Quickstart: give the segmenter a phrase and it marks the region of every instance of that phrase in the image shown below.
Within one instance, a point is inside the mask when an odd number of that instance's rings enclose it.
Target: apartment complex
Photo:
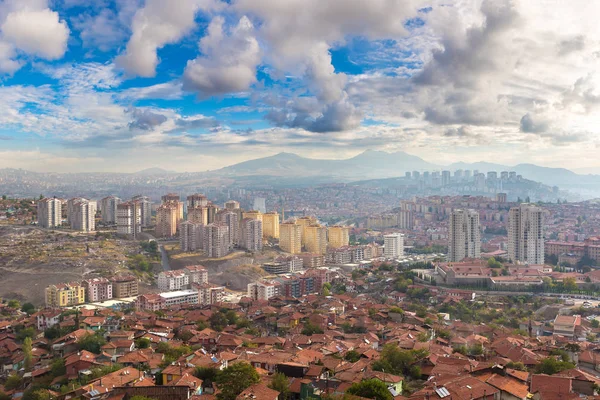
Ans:
[[[203,305],[208,305],[215,304],[223,302],[223,298],[225,294],[225,288],[221,286],[215,286],[205,283],[199,284],[192,284],[194,290],[195,288],[198,292],[198,304]]]
[[[177,216],[178,220],[183,220],[184,214],[184,203],[180,200],[180,196],[178,194],[174,193],[169,193],[167,194],[162,196],[161,198],[162,204],[170,204],[175,205],[175,206],[177,210]]]
[[[508,255],[511,261],[515,263],[536,264],[544,264],[544,210],[536,205],[523,203],[516,207],[510,208],[508,216],[508,225],[507,229],[508,235]]]
[[[134,197],[133,196],[132,201],[138,203],[140,209],[141,227],[147,227],[151,226],[152,207],[152,203],[147,196],[138,195]]]
[[[335,225],[337,226],[332,226],[327,228],[328,234],[328,243],[329,247],[334,248],[338,248],[350,245],[349,244],[349,227]]]
[[[203,266],[199,265],[194,265],[192,266],[186,266],[182,271],[189,277],[189,281],[190,285],[195,283],[208,284],[208,271]]]
[[[225,203],[225,209],[229,210],[233,210],[241,208],[240,207],[240,203],[234,200],[230,200]]]
[[[244,219],[248,218],[258,220],[262,222],[263,220],[263,213],[259,212],[261,211],[254,210],[250,210],[248,211],[243,211],[242,214],[242,219]]]
[[[216,218],[217,222],[226,225],[228,228],[228,244],[230,248],[239,245],[240,241],[240,221],[238,213],[226,209],[218,212]]]
[[[202,249],[202,224],[193,223],[189,221],[185,221],[180,224],[180,247],[182,251],[187,252],[191,252]]]
[[[113,298],[124,298],[138,296],[139,290],[137,277],[136,279],[134,276],[116,276],[111,279]]]
[[[61,226],[62,222],[62,203],[60,199],[54,198],[45,198],[38,201],[37,206],[37,210],[38,226],[45,228],[51,228]]]
[[[285,222],[280,224],[280,236],[279,245],[281,249],[285,252],[293,254],[297,254],[301,253],[302,247],[301,241],[302,235],[302,227],[294,222]]]
[[[205,225],[208,224],[208,208],[204,206],[197,206],[189,207],[188,205],[187,214],[187,221],[197,224],[201,224]]]
[[[181,290],[189,287],[190,282],[189,277],[184,271],[180,270],[174,270],[172,271],[164,271],[159,273],[157,283],[160,290],[166,291],[170,291]]]
[[[263,238],[272,238],[279,239],[279,230],[280,220],[278,212],[269,212],[262,215],[263,220]]]
[[[261,220],[248,218],[244,218],[242,221],[240,231],[240,246],[245,249],[251,251],[258,251],[262,250],[263,244],[263,229]]]
[[[309,216],[305,216],[296,219],[296,224],[300,225],[301,227],[301,240],[302,246],[306,245],[306,228],[311,225],[317,224],[317,220],[315,217]]]
[[[173,237],[177,234],[178,224],[181,218],[179,217],[180,213],[179,203],[170,201],[162,204],[158,207],[156,215],[156,225],[155,232],[157,237]]]
[[[392,259],[404,256],[404,236],[399,233],[391,233],[393,234],[384,235],[384,256],[389,259]]]
[[[139,203],[132,201],[124,202],[117,205],[117,233],[125,235],[133,235],[134,237],[141,232],[141,222],[142,224],[141,208]]]
[[[71,229],[79,231],[88,232],[95,231],[96,202],[81,198],[78,198],[69,200],[70,204],[68,202],[68,219],[70,223]]]
[[[308,252],[319,254],[325,254],[327,250],[327,227],[317,224],[313,224],[304,228],[305,236],[305,245]]]
[[[202,207],[206,207],[209,203],[208,199],[205,195],[197,193],[192,195],[187,196],[187,206],[188,210],[191,208]]]
[[[113,224],[117,223],[117,206],[121,203],[121,199],[115,196],[109,196],[101,199],[100,203],[101,219],[103,223],[108,224]]]
[[[78,305],[85,303],[86,298],[85,293],[85,287],[76,282],[64,283],[48,286],[45,291],[45,297],[46,307],[62,307]]]
[[[97,302],[112,299],[113,297],[113,285],[108,279],[104,278],[92,278],[94,279],[83,280],[82,285],[85,289],[86,298],[87,302]]]
[[[479,258],[481,243],[480,230],[479,213],[474,210],[467,210],[459,209],[453,211],[449,216],[448,239],[448,254],[447,261],[457,262],[467,258]]]

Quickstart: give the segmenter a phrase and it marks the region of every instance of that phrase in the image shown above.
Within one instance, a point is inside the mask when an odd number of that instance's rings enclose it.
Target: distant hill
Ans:
[[[155,168],[150,168],[139,171],[134,173],[135,175],[142,176],[161,175],[174,174],[177,172],[166,170],[165,170],[161,168],[153,167]]]

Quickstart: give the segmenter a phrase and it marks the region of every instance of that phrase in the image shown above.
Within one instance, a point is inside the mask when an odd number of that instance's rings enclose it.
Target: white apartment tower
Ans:
[[[96,202],[80,198],[79,198],[71,203],[69,220],[70,222],[71,229],[79,231],[90,232],[95,231],[95,224]]]
[[[141,227],[147,227],[151,226],[151,213],[152,203],[147,196],[138,195],[134,197],[131,200],[139,204],[141,219]]]
[[[38,225],[44,228],[50,228],[60,226],[62,222],[62,204],[60,199],[54,198],[45,198],[38,201],[37,207],[37,211]]]
[[[202,225],[202,237],[203,245],[202,247],[208,257],[213,258],[217,258],[225,256],[230,251],[228,244],[229,241],[228,236],[228,227],[221,223],[212,223],[207,225]]]
[[[121,203],[121,199],[115,196],[109,196],[104,198],[100,201],[100,205],[102,222],[106,224],[113,224],[117,223],[117,206]]]
[[[202,224],[197,224],[189,221],[185,221],[180,224],[180,242],[181,250],[185,252],[191,252],[202,249]]]
[[[228,227],[228,246],[231,248],[240,244],[240,223],[239,216],[236,212],[228,211],[217,213],[216,217],[218,221]]]
[[[246,218],[242,220],[240,232],[241,239],[240,244],[241,247],[251,251],[261,251],[263,244],[263,234],[262,221],[255,219],[250,218]]]
[[[134,237],[141,232],[141,208],[139,203],[132,201],[117,204],[117,233],[125,235],[133,235]]]
[[[386,258],[393,259],[404,256],[404,236],[399,233],[391,233],[393,234],[384,235],[384,255]]]
[[[460,209],[452,211],[449,218],[448,237],[448,255],[447,260],[453,262],[457,262],[467,258],[479,258],[481,244],[479,214],[474,210],[465,210]]]
[[[522,263],[535,265],[544,263],[544,210],[536,205],[523,203],[509,210],[507,232],[508,230],[508,255],[511,261],[515,263]]]

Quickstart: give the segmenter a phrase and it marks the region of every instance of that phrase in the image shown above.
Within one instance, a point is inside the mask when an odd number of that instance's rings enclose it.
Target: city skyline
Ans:
[[[159,0],[85,2],[78,0],[19,0],[0,4],[0,71],[3,79],[0,121],[0,166],[63,172],[91,171],[132,172],[154,167],[180,171],[213,170],[242,161],[286,151],[312,158],[337,159],[353,157],[366,149],[407,152],[440,164],[483,161],[512,165],[524,162],[585,172],[600,172],[600,162],[596,160],[598,87],[596,72],[599,36],[594,18],[600,5],[590,1],[576,7],[566,2],[551,1],[545,6],[529,2],[477,1],[460,3],[361,1],[331,1],[326,8],[316,1],[302,2],[251,1],[181,0],[176,10]]]

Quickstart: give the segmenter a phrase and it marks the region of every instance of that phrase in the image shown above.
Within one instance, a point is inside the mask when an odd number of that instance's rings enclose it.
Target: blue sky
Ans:
[[[595,171],[600,165],[596,160],[599,94],[597,74],[600,34],[593,19],[599,6],[593,0],[575,8],[565,2],[553,1],[554,11],[522,1],[475,0],[467,2],[364,0],[228,0],[94,0],[3,0],[0,5],[0,166],[57,171],[133,171],[156,166],[172,170],[201,171],[283,151],[321,158],[346,158],[368,149],[408,152],[439,163],[488,160],[510,164],[525,162]]]

